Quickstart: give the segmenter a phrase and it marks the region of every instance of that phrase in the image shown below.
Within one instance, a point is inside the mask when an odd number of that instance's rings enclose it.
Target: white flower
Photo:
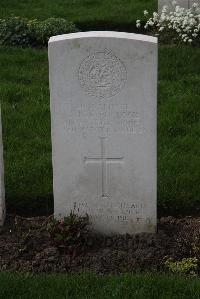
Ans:
[[[193,38],[200,38],[200,6],[196,4],[191,7],[193,8],[188,9],[178,6],[175,0],[172,4],[175,6],[174,11],[170,11],[167,6],[163,6],[161,13],[154,12],[151,18],[149,18],[144,26],[145,30],[149,27],[154,27],[155,31],[155,35],[166,34],[163,32],[174,32],[177,38],[181,40],[186,43],[186,42],[191,43]],[[142,26],[140,20],[137,20],[136,25],[138,29]],[[150,14],[145,10],[144,15]]]
[[[149,21],[148,25],[149,24],[151,26],[155,25],[154,24],[154,22],[153,21]]]
[[[153,14],[153,18],[157,19],[159,17],[158,13],[154,12]]]
[[[136,22],[136,27],[139,28],[141,27],[141,22],[142,21],[138,20]]]
[[[144,16],[148,15],[148,11],[146,10],[144,10]]]

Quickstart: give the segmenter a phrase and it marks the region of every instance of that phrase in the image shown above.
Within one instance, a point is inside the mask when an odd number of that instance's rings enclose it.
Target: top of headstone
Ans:
[[[72,39],[90,38],[97,37],[110,38],[129,39],[140,41],[148,42],[153,43],[157,43],[157,37],[153,37],[151,36],[138,34],[121,32],[109,31],[92,31],[88,32],[82,32],[66,34],[61,35],[53,36],[50,38],[49,43]]]

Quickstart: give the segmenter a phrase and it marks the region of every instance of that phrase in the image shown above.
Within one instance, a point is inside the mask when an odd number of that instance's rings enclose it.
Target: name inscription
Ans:
[[[127,104],[112,104],[108,103],[88,104],[73,105],[69,103],[67,105],[67,118],[65,122],[65,131],[73,133],[84,133],[82,134],[90,133],[94,133],[100,137],[109,135],[113,133],[119,133],[142,134],[142,129],[141,118],[138,112],[133,110],[134,109]]]

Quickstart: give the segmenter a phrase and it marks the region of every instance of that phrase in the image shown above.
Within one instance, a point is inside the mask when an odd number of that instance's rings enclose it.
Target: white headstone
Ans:
[[[156,151],[157,87],[157,38],[148,36],[127,33],[107,32],[85,32],[52,37],[49,42],[50,91],[51,95],[52,141],[54,190],[54,211],[57,218],[67,215],[71,210],[80,215],[88,214],[93,228],[97,231],[109,234],[114,232],[119,234],[145,232],[156,232],[156,198],[157,188],[156,183],[157,169],[156,165],[157,155]]]
[[[1,227],[4,223],[6,213],[5,206],[5,198],[4,175],[4,171],[3,154],[3,149],[2,132],[1,115],[1,109],[0,111],[0,225]]]
[[[188,9],[189,7],[189,1],[191,0],[176,0],[176,3],[174,7],[173,3],[172,5],[173,0],[158,0],[158,11],[161,12],[163,8],[163,6],[167,6],[168,7],[170,11],[174,11],[175,6],[178,6]]]
[[[198,4],[200,7],[200,0],[189,0],[189,7],[191,8],[194,3]]]

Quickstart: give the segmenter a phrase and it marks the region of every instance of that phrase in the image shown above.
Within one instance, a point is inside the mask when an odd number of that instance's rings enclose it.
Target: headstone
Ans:
[[[91,222],[91,227],[96,231],[108,234],[116,233],[120,234],[144,232],[156,232],[156,195],[157,191],[156,180],[157,173],[156,164],[157,156],[156,152],[157,86],[157,38],[143,35],[112,32],[84,32],[51,37],[49,43],[49,58],[52,132],[53,173],[54,185],[54,207],[55,217],[59,218],[67,215],[72,211],[79,215],[88,214]]]
[[[170,11],[174,11],[174,9],[177,5],[178,6],[188,9],[189,7],[189,1],[191,0],[176,0],[176,2],[175,6],[172,4],[173,0],[158,0],[158,12],[161,12],[163,8],[163,6],[167,6]]]
[[[189,7],[191,8],[194,3],[197,3],[200,7],[200,0],[189,0]]]
[[[3,149],[2,132],[1,115],[1,109],[0,111],[0,225],[1,227],[4,223],[6,213],[5,204],[5,197],[4,180],[4,171],[3,154]]]

